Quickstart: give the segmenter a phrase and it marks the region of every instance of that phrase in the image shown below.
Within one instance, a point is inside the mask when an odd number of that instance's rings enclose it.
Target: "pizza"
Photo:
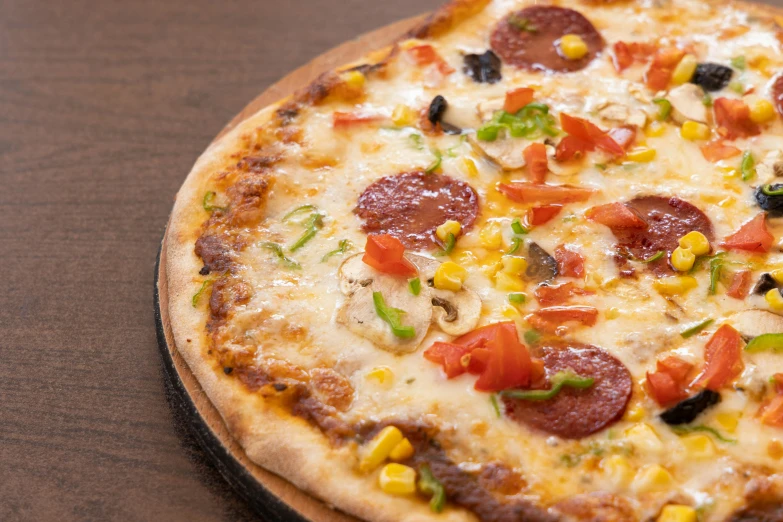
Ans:
[[[322,76],[300,91],[254,114],[212,144],[198,160],[178,194],[166,236],[168,307],[177,348],[249,459],[341,510],[368,521],[553,521],[783,521],[783,260],[780,217],[783,207],[783,20],[772,9],[747,4],[691,0],[581,1],[453,0],[391,46]]]

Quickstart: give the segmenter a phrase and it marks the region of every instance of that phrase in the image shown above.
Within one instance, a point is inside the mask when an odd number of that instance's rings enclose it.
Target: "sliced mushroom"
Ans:
[[[761,184],[769,183],[778,178],[783,177],[783,153],[779,150],[775,150],[768,153],[760,163],[756,167],[757,181]]]
[[[475,150],[503,169],[508,171],[520,169],[524,167],[526,163],[524,158],[523,151],[531,142],[522,138],[510,138],[512,137],[499,138],[493,141],[485,141],[479,140],[473,135],[469,135],[468,140]]]
[[[703,123],[707,123],[707,111],[703,101],[704,97],[704,91],[697,85],[690,83],[686,83],[671,90],[667,97],[672,106],[672,118],[679,123],[684,123],[689,120]]]
[[[758,309],[750,309],[735,313],[730,318],[730,322],[740,333],[746,340],[760,335],[772,333],[783,333],[783,316],[764,310]]]
[[[457,336],[464,334],[474,329],[478,323],[480,317],[482,305],[481,300],[477,293],[472,290],[463,287],[461,291],[455,292],[431,288],[431,302],[433,306],[432,319],[443,332],[450,335]]]
[[[609,101],[601,103],[597,108],[597,112],[598,116],[606,120],[613,121],[624,122],[628,119],[630,112],[629,108],[625,105]]]

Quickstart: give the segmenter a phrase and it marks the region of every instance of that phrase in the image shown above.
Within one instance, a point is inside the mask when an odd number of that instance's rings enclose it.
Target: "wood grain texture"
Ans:
[[[0,471],[0,521],[85,520],[255,520],[208,462],[165,397],[152,313],[153,264],[173,198],[196,157],[242,107],[279,78],[332,47],[369,30],[436,7],[437,0],[381,2],[350,0],[303,0],[295,2],[180,0],[127,2],[119,0],[0,0],[0,243],[4,288],[0,295]]]

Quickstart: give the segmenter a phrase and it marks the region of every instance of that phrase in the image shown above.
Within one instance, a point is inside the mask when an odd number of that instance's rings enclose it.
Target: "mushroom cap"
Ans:
[[[503,169],[509,171],[523,168],[526,164],[523,153],[524,149],[532,142],[523,138],[500,137],[493,141],[485,141],[479,140],[472,134],[468,136],[468,141],[476,151]]]
[[[730,322],[740,333],[746,339],[752,338],[760,335],[774,333],[783,333],[783,316],[771,312],[766,310],[756,309],[748,309],[736,313],[730,316]]]
[[[707,123],[707,109],[703,102],[704,92],[700,86],[690,83],[685,83],[671,90],[668,94],[667,98],[672,106],[672,118],[679,123],[684,123],[689,120],[703,123]]]

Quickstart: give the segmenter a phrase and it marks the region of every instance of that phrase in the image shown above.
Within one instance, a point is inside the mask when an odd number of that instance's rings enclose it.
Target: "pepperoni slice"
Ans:
[[[698,231],[705,235],[711,243],[714,238],[713,228],[709,219],[700,209],[685,201],[675,197],[643,196],[628,201],[625,205],[642,218],[647,223],[647,228],[613,228],[612,231],[617,239],[620,251],[629,253],[636,259],[648,259],[661,251],[667,253],[658,260],[646,265],[657,275],[662,276],[673,272],[668,261],[672,251],[677,248],[679,238],[692,231]],[[620,264],[625,264],[625,257],[617,259]]]
[[[384,177],[368,186],[360,196],[354,212],[364,221],[362,230],[368,233],[387,233],[398,238],[408,249],[421,250],[431,248],[436,245],[434,232],[437,227],[448,220],[455,220],[461,223],[463,230],[470,230],[479,212],[478,196],[472,187],[464,182],[445,175],[429,174],[422,171],[413,171]]]
[[[779,114],[783,115],[783,74],[780,74],[776,79],[772,85],[771,90],[772,99],[775,106]]]
[[[495,28],[490,39],[492,49],[504,62],[520,68],[535,70],[545,70],[559,72],[569,72],[583,69],[604,48],[604,42],[600,34],[589,20],[580,13],[571,9],[553,6],[542,6],[533,6],[511,13],[501,20]],[[560,38],[568,33],[580,36],[587,44],[588,52],[583,58],[576,60],[567,59],[560,55],[557,43]]]
[[[588,389],[563,388],[554,398],[544,401],[533,401],[505,398],[506,414],[511,418],[534,429],[569,439],[578,439],[599,431],[623,417],[632,391],[632,380],[628,369],[617,359],[602,349],[593,346],[570,343],[543,347],[541,355],[548,375],[552,376],[559,371],[571,370],[583,377],[592,377],[595,383]]]

